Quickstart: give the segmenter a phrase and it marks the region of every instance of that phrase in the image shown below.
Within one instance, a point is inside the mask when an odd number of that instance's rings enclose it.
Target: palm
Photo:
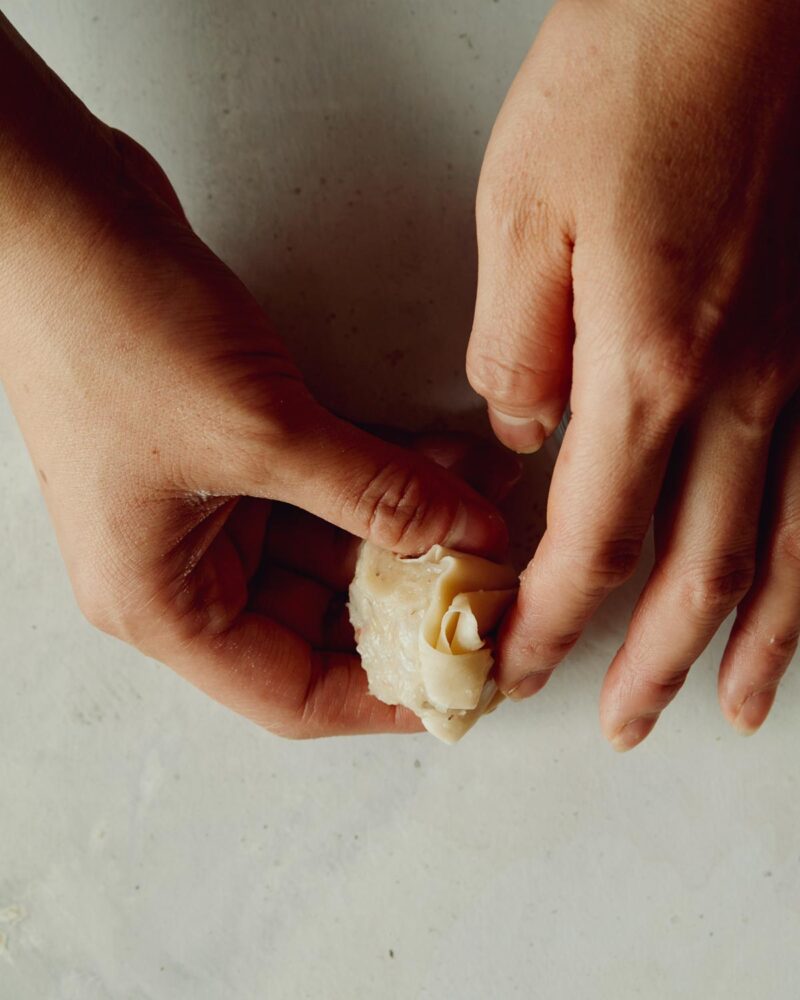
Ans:
[[[360,667],[346,608],[347,589],[352,573],[359,540],[311,515],[287,505],[246,497],[209,499],[203,512],[185,520],[180,540],[153,570],[160,577],[159,590],[172,630],[179,622],[181,638],[169,660],[184,676],[224,703],[281,735],[418,730],[418,721],[408,713],[380,703],[368,695],[365,675]],[[150,530],[150,539],[164,533]]]
[[[359,539],[291,505],[246,497],[218,497],[182,503],[157,524],[143,525],[142,542],[153,553],[147,576],[157,582],[158,595],[146,598],[163,609],[169,631],[178,639],[166,653],[172,666],[212,696],[277,733],[302,737],[360,732],[418,732],[419,720],[405,709],[382,704],[368,694],[366,676],[360,666],[346,608],[347,592],[354,568]],[[446,465],[488,496],[502,498],[518,476],[518,464],[511,457],[462,435],[411,436],[393,431],[387,434]],[[162,636],[159,656],[165,656]]]

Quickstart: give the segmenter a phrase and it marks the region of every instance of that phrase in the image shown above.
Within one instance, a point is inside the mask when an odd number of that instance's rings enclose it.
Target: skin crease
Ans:
[[[0,18],[0,259],[0,368],[7,393],[33,459],[79,604],[91,623],[164,662],[213,697],[278,734],[297,738],[348,733],[417,731],[417,717],[369,697],[343,606],[359,536],[404,554],[419,554],[439,542],[495,556],[507,547],[506,528],[491,501],[505,494],[519,475],[519,462],[496,444],[480,445],[462,436],[381,439],[339,420],[314,401],[259,306],[238,280],[192,232],[168,180],[153,159],[134,141],[95,120]]]
[[[800,11],[796,4],[718,0],[688,3],[558,0],[509,93],[486,154],[477,203],[480,279],[467,365],[471,385],[486,398],[494,431],[511,449],[533,452],[555,428],[569,399],[572,415],[550,489],[547,531],[527,570],[500,639],[498,683],[515,698],[535,694],[575,643],[602,600],[633,573],[650,520],[655,519],[656,563],[602,687],[601,728],[618,750],[631,749],[647,735],[724,619],[738,609],[719,675],[719,697],[725,717],[746,734],[762,725],[797,642],[800,619],[800,441],[796,420],[800,368],[797,338],[800,319],[800,109],[797,53],[800,48]]]

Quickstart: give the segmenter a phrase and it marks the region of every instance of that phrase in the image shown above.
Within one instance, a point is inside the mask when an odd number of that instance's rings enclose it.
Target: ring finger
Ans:
[[[635,609],[624,644],[610,666],[601,695],[601,727],[616,749],[629,750],[648,735],[659,715],[681,687],[690,668],[723,621],[749,590],[752,582],[758,523],[770,437],[766,423],[744,420],[737,408],[718,398],[711,401],[681,437],[674,452],[666,491],[656,512],[657,563]]]

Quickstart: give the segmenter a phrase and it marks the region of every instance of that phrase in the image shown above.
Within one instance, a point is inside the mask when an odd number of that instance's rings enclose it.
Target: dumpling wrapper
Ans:
[[[366,542],[361,545],[349,597],[350,618],[356,632],[358,649],[368,677],[370,692],[386,704],[400,704],[414,711],[431,733],[449,744],[461,738],[483,714],[493,709],[503,698],[489,675],[494,661],[485,641],[515,597],[518,581],[514,568],[437,546],[417,559],[402,558]]]

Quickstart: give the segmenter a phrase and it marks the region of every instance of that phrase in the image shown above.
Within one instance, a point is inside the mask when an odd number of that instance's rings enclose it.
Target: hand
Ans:
[[[471,383],[486,399],[497,436],[517,451],[534,451],[559,423],[569,394],[572,416],[552,480],[546,533],[528,569],[501,639],[499,684],[517,698],[539,691],[606,595],[631,575],[654,511],[657,563],[636,607],[625,641],[608,671],[601,698],[601,727],[617,749],[630,749],[646,736],[727,614],[739,607],[718,680],[725,716],[745,733],[762,724],[797,642],[800,619],[800,430],[797,419],[800,312],[800,73],[800,8],[789,2],[613,0],[603,4],[559,0],[507,97],[488,148],[478,196],[479,292],[467,366]]]
[[[80,606],[92,623],[170,665],[208,694],[277,733],[293,737],[419,729],[417,718],[371,699],[353,648],[342,597],[352,569],[354,535],[408,555],[438,543],[491,554],[506,547],[505,526],[493,506],[456,476],[421,454],[378,439],[336,418],[313,400],[262,312],[238,280],[193,233],[164,174],[141,146],[95,121],[43,72],[16,93],[38,96],[37,115],[20,123],[13,163],[27,163],[24,184],[6,160],[0,178],[3,190],[0,354],[4,381],[36,468]],[[506,457],[485,452],[479,473],[489,491],[515,474]],[[440,461],[470,463],[464,442],[423,441]],[[45,118],[55,104],[66,145],[23,130]],[[52,103],[38,87],[42,79],[57,88]]]

